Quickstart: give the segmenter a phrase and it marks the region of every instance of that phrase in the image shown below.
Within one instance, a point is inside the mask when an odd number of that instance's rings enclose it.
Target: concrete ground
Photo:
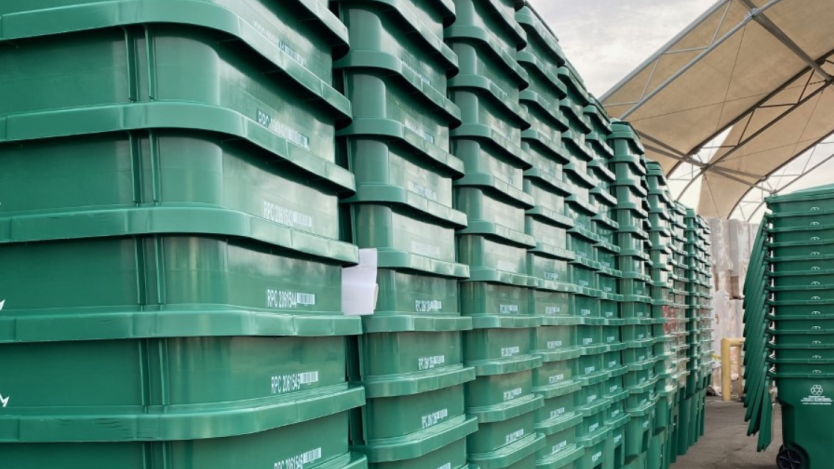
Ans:
[[[707,397],[706,426],[705,434],[696,445],[689,449],[687,455],[678,458],[672,469],[776,469],[775,458],[782,441],[781,430],[781,414],[779,405],[774,407],[774,429],[773,442],[766,452],[760,453],[756,452],[757,436],[746,436],[747,424],[744,420],[745,408],[739,401],[723,402],[717,397]]]

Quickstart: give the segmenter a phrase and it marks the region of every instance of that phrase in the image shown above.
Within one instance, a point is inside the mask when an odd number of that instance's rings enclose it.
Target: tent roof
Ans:
[[[703,176],[698,212],[704,216],[729,217],[751,188],[763,188],[762,181],[834,132],[834,93],[829,86],[834,80],[834,35],[830,32],[834,19],[834,0],[721,0],[606,94],[602,101],[611,116],[628,120],[641,135],[649,157],[661,163],[667,175],[681,164],[690,164],[697,168],[696,177]],[[726,134],[709,160],[692,157],[708,143]]]

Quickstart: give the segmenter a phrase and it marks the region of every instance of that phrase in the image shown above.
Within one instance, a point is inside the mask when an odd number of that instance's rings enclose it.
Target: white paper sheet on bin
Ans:
[[[345,315],[355,316],[362,315],[371,315],[375,312],[378,292],[377,279],[378,253],[376,249],[359,249],[359,264],[353,267],[343,268],[342,277],[342,309]]]

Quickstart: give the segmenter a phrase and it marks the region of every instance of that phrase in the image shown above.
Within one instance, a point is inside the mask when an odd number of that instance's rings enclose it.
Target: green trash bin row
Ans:
[[[24,235],[37,232],[37,219],[8,242],[50,241],[31,245],[49,255],[75,256],[109,282],[138,270],[100,263],[89,252],[122,250],[121,263],[143,258],[139,297],[156,298],[150,305],[224,306],[214,313],[183,311],[182,319],[203,318],[193,340],[210,341],[214,329],[232,322],[253,340],[333,341],[330,377],[339,377],[352,401],[328,395],[302,404],[328,414],[306,414],[297,438],[332,444],[294,456],[281,456],[276,466],[304,464],[323,468],[366,467],[365,458],[352,456],[338,430],[351,422],[351,447],[366,454],[373,467],[514,468],[635,467],[648,450],[655,412],[645,385],[659,365],[634,357],[660,349],[651,315],[649,261],[662,264],[633,243],[616,244],[618,230],[645,240],[649,206],[637,200],[618,200],[619,193],[645,194],[631,179],[644,175],[639,139],[619,146],[611,138],[612,125],[536,14],[516,1],[344,1],[336,4],[345,28],[315,2],[300,2],[298,31],[275,27],[290,11],[249,1],[228,7],[240,18],[237,31],[191,21],[186,29],[160,25],[156,13],[96,34],[80,30],[62,46],[95,49],[106,41],[173,43],[186,50],[194,69],[219,68],[222,78],[246,85],[214,94],[168,82],[165,56],[153,80],[137,78],[129,108],[137,122],[151,122],[159,99],[186,108],[195,104],[244,117],[223,126],[191,116],[187,131],[166,130],[165,120],[104,143],[125,145],[133,179],[149,187],[119,192],[101,205],[137,221],[151,220],[155,230],[102,233],[102,225],[74,228],[73,238],[97,237],[96,241],[61,241],[69,231],[55,231],[48,240]],[[379,251],[377,312],[362,319],[340,317],[340,267],[357,262],[356,249],[339,239]],[[216,190],[187,191],[172,178],[200,177],[183,149],[197,141],[216,156]],[[46,207],[21,205],[19,216],[47,209],[76,214],[98,195],[93,188],[72,204],[46,201]],[[290,371],[272,380],[272,390],[315,385],[321,372]],[[185,324],[171,320],[146,337],[116,337],[116,341],[181,340]],[[179,297],[189,276],[203,277],[206,299]],[[191,205],[188,214],[137,209],[136,193],[149,205]],[[102,135],[127,129],[97,123],[76,133]],[[203,231],[179,233],[176,220],[202,221]],[[117,327],[111,324],[83,332],[98,340]],[[50,341],[49,329],[14,330]],[[234,263],[241,260],[280,270],[280,275]],[[31,295],[32,308],[49,310],[49,301]],[[353,106],[330,87],[330,72]],[[239,143],[218,145],[224,133],[242,138]],[[52,135],[23,134],[8,140],[25,141]],[[81,252],[69,254],[51,245],[65,243]],[[260,23],[251,18],[254,11],[269,12]],[[226,34],[242,39],[242,43],[216,40]],[[273,195],[272,183],[293,189]],[[266,307],[252,301],[265,290]],[[206,271],[189,263],[197,254]],[[207,9],[225,5],[219,2],[202,2]],[[225,192],[237,183],[248,191]],[[347,364],[345,349],[359,358]],[[22,308],[15,298],[5,310]],[[360,410],[362,390],[369,399]]]
[[[476,379],[466,385],[466,413],[478,419],[478,430],[467,438],[468,462],[482,468],[534,468],[538,459],[545,459],[547,443],[570,445],[569,424],[558,419],[563,416],[544,417],[545,398],[556,398],[563,383],[572,380],[572,366],[561,366],[577,355],[575,323],[559,319],[570,314],[567,293],[570,289],[566,234],[565,191],[560,183],[551,183],[552,174],[562,171],[561,129],[566,128],[557,107],[558,93],[535,82],[554,75],[537,56],[517,52],[527,45],[527,32],[516,19],[515,2],[455,0],[457,21],[445,30],[446,41],[459,58],[461,73],[449,81],[450,99],[461,108],[462,125],[452,130],[452,152],[464,162],[464,174],[455,187],[456,207],[466,213],[469,220],[467,228],[458,231],[458,261],[470,266],[471,278],[462,285],[462,311],[473,316],[473,330],[464,333],[464,355],[467,365],[475,367]],[[553,411],[572,412],[569,407],[559,406]]]
[[[362,323],[341,313],[341,267],[357,261],[356,247],[340,242],[338,196],[354,189],[353,175],[336,165],[334,133],[349,122],[350,103],[330,86],[333,60],[347,51],[347,33],[337,18],[314,2],[300,1],[274,6],[255,1],[145,2],[7,2],[0,9],[5,26],[2,39],[17,45],[4,51],[2,117],[12,124],[2,139],[8,206],[4,222],[17,226],[1,242],[9,267],[4,304],[3,351],[16,366],[7,370],[9,400],[0,419],[7,430],[2,459],[13,466],[126,467],[164,459],[171,467],[253,465],[365,468],[366,458],[349,453],[348,412],[364,404],[364,390],[345,381],[346,337],[360,333]],[[62,393],[37,392],[43,373],[62,377]],[[34,284],[52,291],[52,295],[35,294]]]

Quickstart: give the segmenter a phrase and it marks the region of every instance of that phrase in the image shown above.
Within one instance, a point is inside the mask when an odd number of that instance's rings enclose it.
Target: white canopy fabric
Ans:
[[[641,135],[649,157],[661,163],[667,175],[683,163],[697,167],[696,177],[703,176],[698,212],[704,217],[729,217],[751,189],[769,190],[762,184],[770,175],[823,140],[834,132],[834,93],[830,86],[834,80],[834,0],[721,0],[606,94],[601,101],[612,116],[629,121]],[[705,145],[726,132],[726,137],[708,161],[693,157]]]

